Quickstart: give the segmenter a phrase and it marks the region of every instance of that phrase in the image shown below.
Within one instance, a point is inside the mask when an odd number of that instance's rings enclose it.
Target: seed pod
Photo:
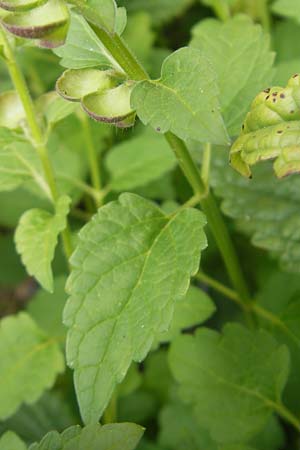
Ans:
[[[45,3],[41,4],[41,2],[27,2],[27,6],[35,6],[29,10],[22,10],[20,7],[13,12],[6,15],[2,20],[2,24],[14,35],[24,38],[40,40],[40,45],[48,47],[54,47],[60,45],[64,42],[68,28],[69,20],[69,12],[65,0],[49,0]],[[1,4],[7,7],[9,2],[8,1]],[[25,2],[23,2],[24,9],[25,9]]]
[[[277,176],[282,177],[294,173],[300,172],[300,78],[297,73],[289,81],[286,88],[276,87],[265,90],[259,94],[252,103],[250,111],[247,115],[240,136],[233,145],[230,152],[231,165],[244,176],[250,177],[251,173],[250,166],[262,160],[275,159],[274,165],[274,169]]]

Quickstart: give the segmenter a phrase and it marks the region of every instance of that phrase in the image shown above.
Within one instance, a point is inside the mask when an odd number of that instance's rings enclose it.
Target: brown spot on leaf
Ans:
[[[284,99],[285,98],[285,94],[281,93],[280,96],[280,98]]]

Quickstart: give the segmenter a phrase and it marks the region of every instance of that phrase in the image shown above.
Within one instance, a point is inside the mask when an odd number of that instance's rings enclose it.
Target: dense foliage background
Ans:
[[[66,43],[52,50],[39,47],[35,41],[7,35],[34,100],[38,121],[47,123],[47,147],[61,196],[53,210],[43,183],[42,170],[20,135],[28,135],[26,119],[19,107],[3,51],[0,66],[0,434],[12,430],[28,445],[39,441],[51,430],[61,432],[71,426],[90,422],[99,403],[110,402],[101,421],[136,423],[146,428],[137,450],[297,450],[300,445],[300,181],[298,173],[277,179],[270,160],[251,168],[252,178],[243,177],[229,165],[229,146],[220,145],[224,132],[222,123],[213,122],[215,140],[209,148],[198,137],[207,127],[176,133],[184,140],[224,215],[250,294],[245,300],[231,283],[212,233],[198,207],[199,196],[195,196],[157,122],[164,122],[170,114],[178,130],[183,120],[176,104],[169,111],[159,97],[133,97],[139,118],[156,128],[146,127],[138,120],[133,128],[120,128],[91,120],[77,104],[49,95],[66,68],[76,69],[106,65],[102,50],[79,16],[73,16]],[[286,86],[290,78],[300,70],[300,1],[293,0],[118,0],[118,6],[127,8],[128,22],[122,37],[153,79],[160,78],[162,62],[177,49],[188,46],[197,53],[181,54],[186,73],[180,81],[201,105],[201,81],[216,78],[216,85],[209,84],[204,103],[211,102],[212,114],[220,107],[230,140],[236,140],[254,97],[269,86]],[[80,296],[100,267],[103,273],[115,264],[116,268],[106,285],[98,286],[105,306],[97,313],[108,314],[117,289],[128,289],[133,275],[117,264],[119,256],[143,245],[152,232],[159,235],[172,216],[174,242],[168,235],[153,258],[148,284],[136,295],[142,304],[137,319],[127,316],[122,331],[107,350],[116,356],[107,364],[102,393],[90,403],[84,393],[90,389],[91,379],[78,379],[81,415],[77,403],[71,367],[76,366],[76,352],[65,362],[64,352],[67,329],[62,323],[63,310],[68,297],[65,286],[69,271],[61,240],[55,249],[57,235],[65,226],[65,217],[70,207],[69,217],[72,245],[77,248],[68,290],[75,300],[65,309],[65,324],[72,328]],[[295,132],[288,142],[278,141],[278,129],[268,131],[255,150],[259,151],[266,141],[279,158],[287,145],[294,147],[293,164],[298,164],[300,127],[300,86],[287,93],[295,102]],[[172,296],[178,300],[169,331],[157,332],[148,355],[144,360],[144,327],[158,327],[151,295],[160,303]],[[35,255],[45,245],[44,236],[32,229],[32,218],[22,215],[32,208],[41,208],[36,224],[50,219],[56,232],[48,239],[55,252],[53,263]],[[103,241],[126,220],[127,227],[143,216],[159,223],[155,229],[137,228],[134,234],[124,234],[110,246]],[[133,341],[141,343],[128,372],[125,361],[116,375],[114,369]],[[70,348],[85,332],[89,318],[88,299],[80,330],[73,330],[68,339]],[[72,449],[52,437],[52,443],[31,448],[38,450],[63,450]],[[91,339],[86,342],[80,357],[87,361],[100,343]],[[98,208],[118,199],[121,193],[138,194],[139,198],[125,194],[96,220],[91,220]],[[1,450],[25,450],[21,442],[6,441],[3,434]],[[103,239],[99,260],[85,259],[87,254],[92,255],[100,235]],[[208,63],[199,65],[199,74],[193,74],[199,50]],[[196,272],[201,249],[201,266],[183,300],[189,277]],[[85,444],[84,450],[109,449],[108,444]],[[128,430],[121,431],[120,449],[125,449]],[[176,292],[172,292],[167,277],[179,280]],[[166,83],[172,70],[164,65],[162,80]],[[169,320],[170,310],[161,310],[160,321]],[[88,223],[79,242],[77,233]],[[22,216],[23,228],[14,233]],[[259,153],[253,162],[266,158]],[[150,114],[153,103],[158,110]],[[143,198],[160,206],[159,210]],[[284,168],[284,175],[294,171]]]

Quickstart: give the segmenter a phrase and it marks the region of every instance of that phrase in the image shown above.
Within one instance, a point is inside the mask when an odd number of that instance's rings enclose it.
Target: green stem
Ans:
[[[18,65],[13,51],[8,40],[4,29],[0,25],[0,34],[3,41],[5,61],[13,83],[22,103],[26,116],[28,126],[31,134],[31,138],[33,146],[40,159],[43,169],[45,179],[49,187],[51,200],[54,204],[58,198],[58,192],[56,182],[52,165],[48,156],[48,152],[43,134],[38,122],[32,98],[31,97],[24,77]],[[70,232],[68,226],[67,227],[62,234],[65,253],[68,259],[72,252]]]
[[[249,294],[240,266],[237,256],[228,231],[222,216],[213,196],[207,192],[207,188],[204,183],[196,166],[186,146],[183,141],[171,133],[167,133],[166,138],[173,150],[186,177],[190,183],[196,195],[199,195],[201,207],[206,216],[209,225],[219,248],[230,278],[234,287],[244,302],[249,302]]]
[[[201,204],[203,210],[207,217],[208,222],[218,245],[233,285],[244,301],[248,301],[248,290],[229,234],[221,214],[216,204],[212,195],[208,195],[207,189],[191,156],[183,141],[170,132],[165,135],[179,162],[180,166],[194,190],[194,193],[202,197]],[[101,28],[97,27],[86,17],[90,25],[111,55],[129,77],[136,81],[144,80],[149,78],[148,74],[140,64],[122,39],[115,33],[112,34]],[[71,3],[76,4],[82,11],[84,16],[84,3],[80,0],[71,0]]]
[[[206,187],[207,186],[208,188],[209,184],[210,166],[211,160],[211,144],[209,143],[207,143],[204,148],[202,164],[201,172],[201,176]]]
[[[226,1],[225,3],[224,0],[218,0],[220,1],[216,1],[213,7],[214,10],[216,15],[221,21],[226,22],[231,16],[230,12],[230,8]]]
[[[196,279],[211,287],[236,303],[240,306],[243,306],[243,302],[240,299],[239,295],[233,290],[207,275],[202,272],[198,272],[194,279]]]
[[[89,165],[90,169],[92,184],[94,188],[97,192],[100,192],[102,187],[100,170],[99,165],[96,149],[94,144],[90,125],[88,116],[86,114],[82,114],[82,116],[80,117],[84,134]],[[96,207],[100,207],[102,204],[102,198],[100,194],[98,197],[95,197],[95,201]]]

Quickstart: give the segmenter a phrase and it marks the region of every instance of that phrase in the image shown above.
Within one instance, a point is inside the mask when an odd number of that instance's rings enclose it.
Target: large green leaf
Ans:
[[[193,139],[203,142],[228,144],[229,139],[220,113],[219,94],[215,72],[211,67],[204,55],[196,49],[188,48],[182,48],[168,57],[163,63],[161,77],[158,81],[148,80],[138,83],[133,90],[131,98],[132,105],[141,120],[145,124],[149,124],[159,132],[164,133],[170,130],[184,140]]]
[[[160,430],[158,441],[161,446],[171,450],[219,450],[217,446],[210,437],[208,431],[199,425],[199,423],[190,408],[178,401],[166,405],[161,411],[159,416]]]
[[[66,225],[66,218],[69,211],[70,198],[64,195],[57,202],[55,215],[40,209],[33,209],[25,212],[21,218],[16,231],[15,237],[16,247],[29,274],[35,277],[44,288],[51,292],[53,289],[53,276],[51,266],[54,255],[59,233],[65,229]]]
[[[108,53],[99,39],[83,17],[81,15],[71,12],[71,17],[69,29],[65,44],[53,51],[61,58],[60,64],[66,68],[77,69],[99,66],[102,67],[115,67],[119,68],[117,64],[114,60]]]
[[[193,38],[191,42],[191,46],[199,49],[210,61],[217,74],[220,93],[220,100],[224,119],[231,137],[239,133],[244,117],[254,96],[261,90],[269,85],[272,80],[273,73],[272,66],[275,54],[270,51],[269,39],[260,26],[256,25],[246,16],[237,16],[223,24],[216,20],[210,19],[201,22],[193,28]]]
[[[122,423],[118,424],[110,424],[102,426],[98,424],[88,426],[82,429],[78,426],[72,427],[64,431],[61,435],[55,431],[48,433],[40,443],[33,444],[29,448],[29,450],[74,450],[76,447],[76,450],[134,450],[143,434],[143,428],[137,425],[128,423]]]
[[[5,419],[12,415],[22,403],[32,404],[40,397],[44,390],[52,386],[58,373],[62,372],[64,368],[64,363],[63,356],[56,341],[52,338],[48,338],[29,316],[25,313],[20,313],[19,315],[5,318],[0,322],[0,376],[1,380],[0,391],[1,402],[0,405],[0,419]]]
[[[26,450],[26,447],[22,440],[14,433],[10,431],[9,431],[0,437],[0,450]]]
[[[105,161],[107,169],[111,177],[109,185],[112,190],[119,191],[124,191],[133,189],[147,184],[163,175],[175,167],[176,160],[166,141],[160,136],[152,132],[147,131],[140,135],[129,140],[119,144],[111,149]]]
[[[132,194],[122,194],[118,201],[113,202],[100,209],[97,215],[82,230],[79,235],[79,243],[71,259],[72,271],[67,287],[71,295],[64,312],[64,320],[69,329],[67,347],[67,357],[69,366],[75,369],[75,384],[82,416],[86,423],[97,421],[103,412],[117,383],[122,381],[132,361],[140,361],[145,358],[157,333],[167,329],[172,318],[175,302],[180,300],[186,293],[191,275],[196,272],[199,264],[200,251],[207,245],[203,231],[204,217],[199,211],[190,209],[182,210],[169,217],[162,213],[160,209],[147,200]]]
[[[300,178],[295,175],[278,181],[272,174],[272,169],[269,163],[260,164],[254,171],[252,180],[245,179],[228,166],[228,154],[226,149],[216,148],[214,155],[214,164],[211,181],[217,195],[223,199],[222,206],[224,213],[235,219],[238,227],[252,237],[252,243],[257,246],[268,250],[277,256],[285,269],[300,272],[300,237],[299,232],[300,222],[299,213],[300,191]]]
[[[273,166],[275,172],[278,177],[283,177],[291,174],[300,172],[300,147],[299,143],[300,117],[300,76],[296,74],[289,80],[286,88],[276,87],[269,88],[258,94],[252,103],[251,108],[247,115],[243,124],[242,131],[240,135],[233,145],[230,151],[231,163],[233,167],[243,175],[249,177],[251,173],[250,167],[260,161],[271,159],[276,159]]]
[[[274,410],[278,412],[281,408],[281,395],[287,380],[289,365],[289,353],[287,347],[278,344],[273,337],[264,331],[250,331],[237,324],[227,324],[222,335],[212,330],[206,329],[198,330],[194,336],[182,335],[172,344],[169,359],[172,372],[179,384],[179,392],[182,400],[193,405],[195,413],[200,424],[209,430],[213,439],[223,444],[246,442],[264,426]]]

